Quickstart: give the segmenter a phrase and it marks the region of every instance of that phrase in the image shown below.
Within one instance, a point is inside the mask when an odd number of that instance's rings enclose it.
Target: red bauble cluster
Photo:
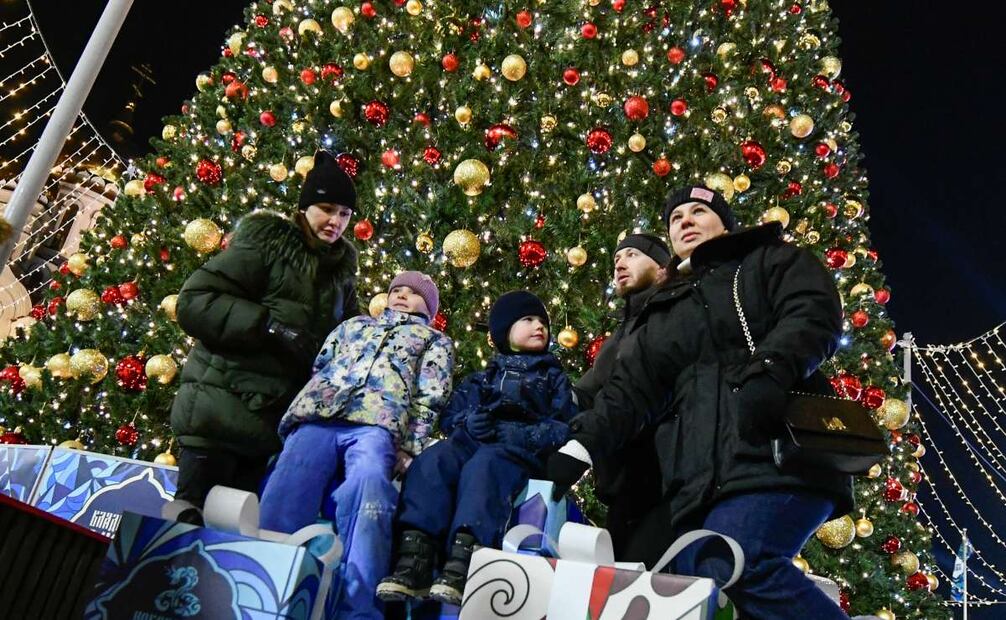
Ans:
[[[165,183],[166,178],[156,173],[150,172],[145,178],[143,184],[145,191],[150,192],[159,185]]]
[[[673,100],[670,105],[670,111],[672,115],[677,116],[681,116],[685,114],[688,110],[688,105],[686,100],[679,98]]]
[[[580,75],[578,70],[574,67],[570,67],[565,69],[563,73],[563,79],[564,83],[570,86],[576,85],[580,79]]]
[[[321,76],[323,80],[334,82],[342,77],[344,71],[340,65],[333,63],[328,63],[323,66],[321,72]]]
[[[222,167],[217,163],[208,159],[201,159],[196,166],[196,175],[199,181],[208,185],[215,185],[219,184],[222,178]]]
[[[116,235],[111,238],[110,242],[110,246],[114,249],[124,249],[128,246],[128,242],[127,238],[123,235]]]
[[[846,263],[848,259],[848,251],[840,248],[831,248],[825,251],[825,262],[827,266],[833,269],[838,269],[843,267]]]
[[[135,446],[138,441],[139,433],[135,425],[132,422],[121,425],[116,431],[115,436],[116,441],[121,445],[130,447]]]
[[[786,80],[782,77],[776,76],[770,80],[769,85],[772,91],[777,92],[784,92],[787,88],[788,84]]]
[[[639,121],[647,118],[649,111],[649,107],[648,103],[644,97],[636,95],[637,96],[630,96],[625,102],[623,107],[625,115],[630,120],[635,121]]]
[[[275,126],[276,122],[276,117],[274,113],[268,110],[261,112],[259,119],[261,124],[266,127],[271,127]]]
[[[133,391],[141,391],[145,389],[147,385],[147,377],[145,373],[145,364],[146,360],[142,357],[137,355],[128,355],[120,360],[116,365],[115,370],[118,385],[126,390]]]
[[[756,141],[752,140],[748,140],[740,143],[740,148],[741,154],[746,163],[752,170],[756,170],[760,168],[765,164],[767,157],[765,149]]]
[[[441,62],[442,67],[445,71],[452,72],[456,71],[459,66],[459,61],[457,56],[453,53],[448,53],[443,56]]]
[[[364,218],[356,223],[353,229],[354,235],[358,240],[366,241],[373,237],[374,232],[374,228],[369,219]]]
[[[15,365],[9,365],[0,372],[0,382],[8,384],[13,394],[16,395],[20,394],[26,387],[25,383],[19,374],[19,367]]]
[[[7,431],[1,434],[0,435],[0,444],[17,445],[23,445],[28,443],[18,427],[14,431]]]
[[[522,266],[530,268],[536,267],[542,264],[547,257],[547,251],[543,244],[535,240],[528,240],[521,243],[519,247],[518,257]]]
[[[672,166],[671,162],[665,158],[661,157],[652,163],[652,171],[659,177],[663,177],[670,173]]]
[[[359,169],[359,160],[354,156],[347,153],[343,153],[336,156],[336,162],[344,172],[352,178],[357,176]]]
[[[100,297],[103,302],[110,305],[118,305],[124,303],[125,301],[119,290],[119,286],[111,285],[104,289]]]
[[[364,116],[367,121],[373,125],[379,127],[383,126],[387,122],[389,115],[389,107],[384,103],[377,100],[373,100],[364,105]]]
[[[898,537],[890,534],[881,545],[881,549],[886,553],[891,554],[898,552],[901,548],[902,543]]]
[[[170,261],[170,250],[166,247],[162,247],[159,252],[159,257],[161,261],[166,263]]]
[[[870,409],[878,409],[883,406],[886,399],[886,393],[882,388],[875,386],[868,386],[863,391],[860,400],[863,405]]]
[[[431,327],[436,330],[442,332],[442,333],[446,331],[448,324],[447,318],[443,313],[438,311],[434,317],[431,323]]]
[[[849,374],[845,372],[841,372],[829,380],[837,396],[851,400],[859,400],[862,395],[862,385],[860,380],[857,376]]]
[[[853,326],[858,329],[866,326],[869,322],[869,314],[865,311],[860,309],[853,312],[850,317],[850,321]]]
[[[598,354],[606,341],[606,336],[598,336],[591,340],[586,349],[585,353],[585,357],[588,367],[592,367]]]
[[[432,146],[428,146],[424,149],[423,156],[424,160],[427,164],[432,165],[436,165],[439,161],[442,155],[440,151],[436,147]]]
[[[606,129],[600,127],[596,127],[589,131],[586,137],[586,144],[590,151],[596,154],[604,154],[611,148],[613,140],[610,132]]]
[[[501,142],[504,138],[517,139],[518,135],[517,131],[511,126],[505,123],[501,123],[490,126],[485,133],[484,143],[487,149],[491,151],[495,149]]]

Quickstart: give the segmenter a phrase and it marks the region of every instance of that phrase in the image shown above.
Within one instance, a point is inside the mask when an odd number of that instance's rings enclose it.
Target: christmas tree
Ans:
[[[583,372],[618,319],[610,281],[612,247],[629,230],[660,231],[659,208],[669,188],[700,182],[723,193],[746,224],[780,220],[792,242],[813,249],[833,272],[847,308],[841,351],[825,368],[841,396],[862,400],[891,432],[893,456],[858,482],[857,512],[825,525],[796,561],[806,569],[839,581],[847,610],[896,617],[947,617],[935,590],[928,531],[916,519],[920,447],[891,352],[896,336],[883,307],[890,296],[867,232],[867,186],[837,54],[837,27],[824,0],[663,2],[502,0],[488,5],[471,0],[374,0],[347,7],[330,0],[258,0],[246,10],[246,24],[230,33],[218,64],[196,78],[197,92],[151,141],[155,150],[123,178],[123,192],[54,280],[47,303],[34,307],[31,333],[9,340],[1,352],[0,424],[8,428],[3,440],[54,444],[70,439],[98,451],[145,457],[164,451],[171,437],[167,422],[177,371],[192,343],[174,321],[174,296],[192,269],[226,245],[227,235],[243,215],[258,207],[291,212],[316,148],[330,149],[355,180],[360,198],[353,234],[361,253],[360,290],[371,311],[379,311],[387,283],[402,268],[434,274],[445,302],[434,323],[456,341],[461,373],[480,367],[493,353],[483,327],[492,298],[515,287],[537,291],[549,304],[560,358],[573,375]]]

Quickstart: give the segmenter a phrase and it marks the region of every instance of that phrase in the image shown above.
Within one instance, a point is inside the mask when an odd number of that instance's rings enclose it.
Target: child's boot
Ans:
[[[457,532],[448,559],[441,574],[435,581],[430,589],[430,596],[439,602],[454,605],[461,605],[468,570],[476,539],[470,534],[462,532]]]
[[[398,560],[391,575],[383,579],[379,584],[376,591],[378,598],[384,601],[402,601],[408,598],[424,598],[428,596],[433,578],[433,567],[435,559],[436,547],[429,535],[417,530],[409,530],[403,532],[398,553]]]

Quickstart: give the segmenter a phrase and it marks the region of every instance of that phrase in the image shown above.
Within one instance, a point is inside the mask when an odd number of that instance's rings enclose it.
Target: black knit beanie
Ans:
[[[535,295],[527,291],[518,290],[509,292],[499,297],[493,305],[489,314],[489,332],[495,346],[499,352],[509,354],[514,353],[509,344],[509,332],[513,324],[523,317],[528,316],[540,316],[548,329],[550,323],[547,311],[542,301]]]
[[[315,153],[314,166],[307,174],[301,190],[298,206],[299,210],[305,210],[313,204],[324,203],[339,204],[355,210],[356,206],[356,194],[354,184],[350,176],[341,168],[332,154],[324,150],[319,150]]]
[[[707,205],[712,211],[718,215],[727,231],[733,231],[737,226],[736,217],[729,205],[720,193],[702,186],[687,186],[669,193],[665,201],[662,218],[665,229],[668,225],[671,213],[677,207],[688,202],[697,202]]]
[[[652,259],[661,267],[666,267],[669,263],[671,259],[671,253],[669,247],[662,239],[655,235],[647,233],[637,233],[627,235],[618,245],[615,250],[616,254],[623,249],[628,248],[633,248],[638,250]]]

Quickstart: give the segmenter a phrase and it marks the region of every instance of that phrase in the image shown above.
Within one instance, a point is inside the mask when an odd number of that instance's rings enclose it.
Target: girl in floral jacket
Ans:
[[[399,495],[392,483],[393,474],[403,473],[413,457],[426,447],[440,412],[450,394],[453,365],[453,341],[428,325],[439,305],[438,289],[429,276],[416,272],[402,272],[390,283],[388,306],[379,317],[360,316],[343,323],[330,334],[314,364],[314,374],[289,407],[278,428],[285,445],[262,496],[261,527],[289,533],[314,522],[320,511],[333,518],[344,543],[344,593],[340,617],[383,618],[380,603],[373,597],[378,581],[387,574],[390,561],[393,517]]]

